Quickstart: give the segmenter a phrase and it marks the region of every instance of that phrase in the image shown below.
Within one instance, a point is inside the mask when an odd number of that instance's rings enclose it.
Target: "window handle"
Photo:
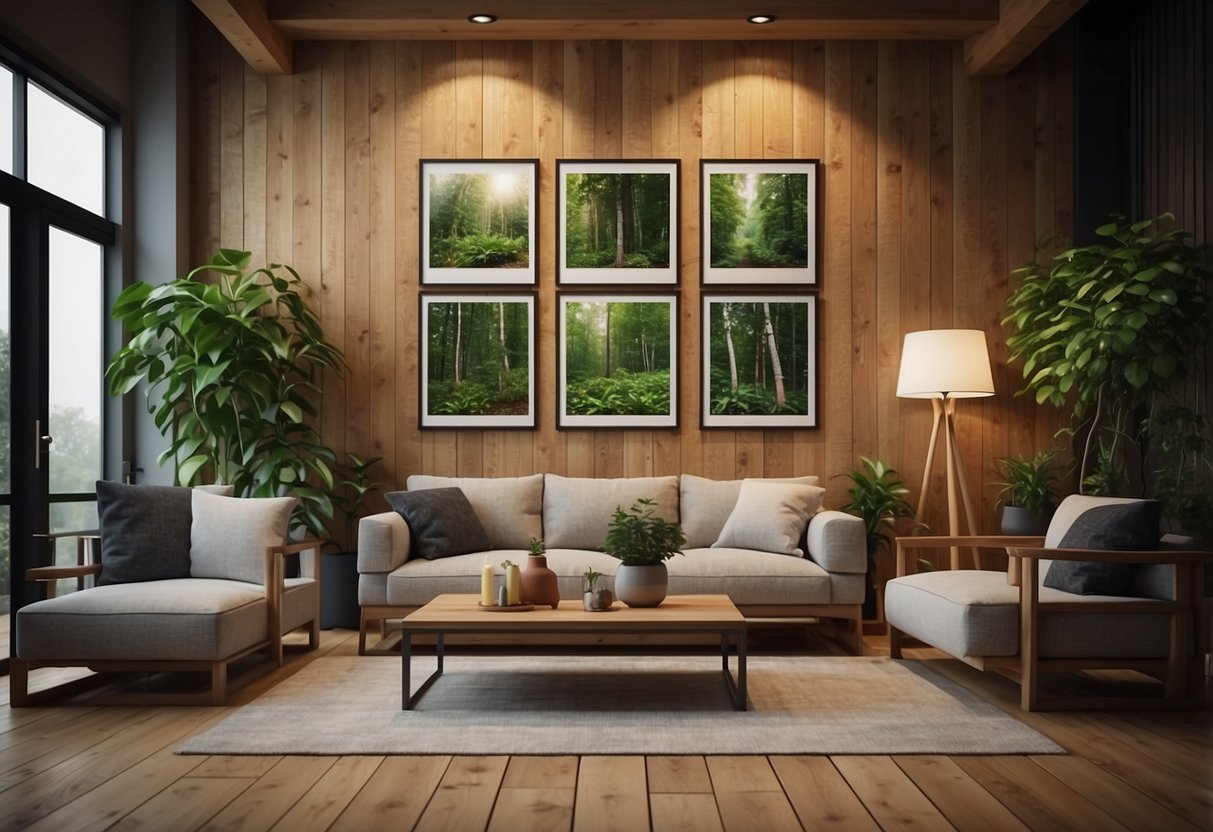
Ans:
[[[39,470],[42,466],[42,460],[44,448],[49,451],[49,445],[53,444],[53,436],[42,433],[42,429],[41,420],[35,420],[35,468]]]

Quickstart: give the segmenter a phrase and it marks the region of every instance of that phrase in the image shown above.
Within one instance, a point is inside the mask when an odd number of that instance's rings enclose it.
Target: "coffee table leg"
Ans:
[[[747,632],[744,628],[739,634],[738,645],[738,655],[737,710],[747,710],[746,670],[747,645]]]
[[[411,681],[411,659],[412,655],[411,642],[411,635],[406,629],[402,634],[401,648],[402,656],[402,709],[410,709],[412,704],[410,695]]]

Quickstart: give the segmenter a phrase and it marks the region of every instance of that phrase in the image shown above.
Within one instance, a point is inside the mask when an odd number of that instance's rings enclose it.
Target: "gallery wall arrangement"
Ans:
[[[220,245],[264,252],[264,259],[294,264],[316,295],[325,330],[349,357],[349,373],[325,382],[321,433],[327,445],[385,456],[381,479],[399,486],[410,473],[506,476],[548,471],[575,476],[626,476],[687,472],[713,477],[823,475],[829,504],[838,505],[846,483],[835,478],[862,455],[890,460],[908,482],[920,479],[931,414],[894,396],[901,338],[907,331],[956,326],[985,330],[994,366],[996,395],[964,411],[960,433],[975,484],[999,480],[992,460],[1016,448],[1051,445],[1057,416],[1013,395],[1019,369],[1007,367],[1003,317],[1011,269],[1031,259],[1039,238],[1071,231],[1070,52],[1065,37],[1056,38],[1005,78],[967,77],[956,44],[916,42],[714,42],[616,41],[298,43],[292,76],[258,76],[208,27],[197,27],[193,42],[191,259],[199,262]],[[592,414],[557,374],[593,380],[606,361],[587,329],[559,328],[559,309],[640,319],[658,308],[673,297],[675,344],[669,370],[669,414]],[[453,368],[436,328],[459,318],[447,293],[470,298],[465,314],[487,348],[495,324],[497,350],[476,368],[491,398],[513,399],[482,426],[422,425],[423,377],[434,396]],[[803,423],[777,426],[743,414],[725,426],[707,424],[701,404],[718,393],[702,357],[714,353],[731,390],[724,310],[729,308],[739,389],[754,376],[757,349],[769,310],[785,381],[783,398],[804,405]],[[442,218],[423,215],[422,159],[448,189],[464,175],[506,197],[506,173],[536,171],[526,199],[536,226],[520,245],[521,207],[512,205],[436,242],[422,227],[441,231]],[[792,214],[818,212],[814,241],[764,238],[710,213],[713,182],[753,176],[755,198],[763,175],[782,176]],[[626,372],[660,379],[668,346],[646,334],[644,348],[633,346]],[[463,270],[504,257],[515,282],[487,288]],[[612,189],[631,194],[630,223],[602,215]],[[982,521],[992,525],[997,488],[982,488]],[[775,396],[768,341],[765,380],[759,385]],[[503,322],[509,369],[499,362]],[[521,431],[500,420],[535,420]],[[808,170],[796,170],[797,160],[821,160]],[[630,424],[641,415],[669,424]],[[761,284],[746,277],[765,268]]]

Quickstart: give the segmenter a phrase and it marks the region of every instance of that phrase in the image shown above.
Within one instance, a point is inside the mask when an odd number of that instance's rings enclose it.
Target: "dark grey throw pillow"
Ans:
[[[102,585],[190,577],[191,489],[184,487],[137,485],[98,481],[96,485],[101,543],[101,572],[96,583]]]
[[[409,491],[388,492],[385,496],[391,506],[404,518],[410,529],[412,547],[418,556],[431,559],[489,550],[491,546],[488,536],[463,491],[456,487]]]
[[[1061,548],[1129,550],[1154,550],[1158,545],[1160,504],[1153,500],[1141,500],[1132,502],[1100,505],[1089,508],[1076,517],[1057,545]],[[1043,582],[1045,586],[1074,594],[1118,596],[1130,595],[1136,570],[1135,564],[1056,560],[1052,562]]]

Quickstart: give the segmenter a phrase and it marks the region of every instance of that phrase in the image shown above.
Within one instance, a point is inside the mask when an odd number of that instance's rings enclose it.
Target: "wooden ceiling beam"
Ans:
[[[403,3],[387,0],[269,0],[270,19],[284,33],[298,40],[555,39],[661,39],[684,40],[758,39],[960,39],[981,33],[997,22],[998,0],[764,0],[751,6],[731,0],[529,0],[460,0]],[[777,21],[769,25],[747,24],[745,15],[759,11],[777,16]],[[497,15],[498,21],[490,25],[469,24],[467,15],[484,12]]]
[[[254,70],[263,74],[290,74],[292,70],[292,43],[271,21],[267,13],[266,0],[193,0],[194,4],[236,49]]]
[[[1001,75],[1010,71],[1062,26],[1085,4],[1087,0],[1001,0],[998,23],[981,34],[966,40],[964,54],[964,64],[969,75]]]

